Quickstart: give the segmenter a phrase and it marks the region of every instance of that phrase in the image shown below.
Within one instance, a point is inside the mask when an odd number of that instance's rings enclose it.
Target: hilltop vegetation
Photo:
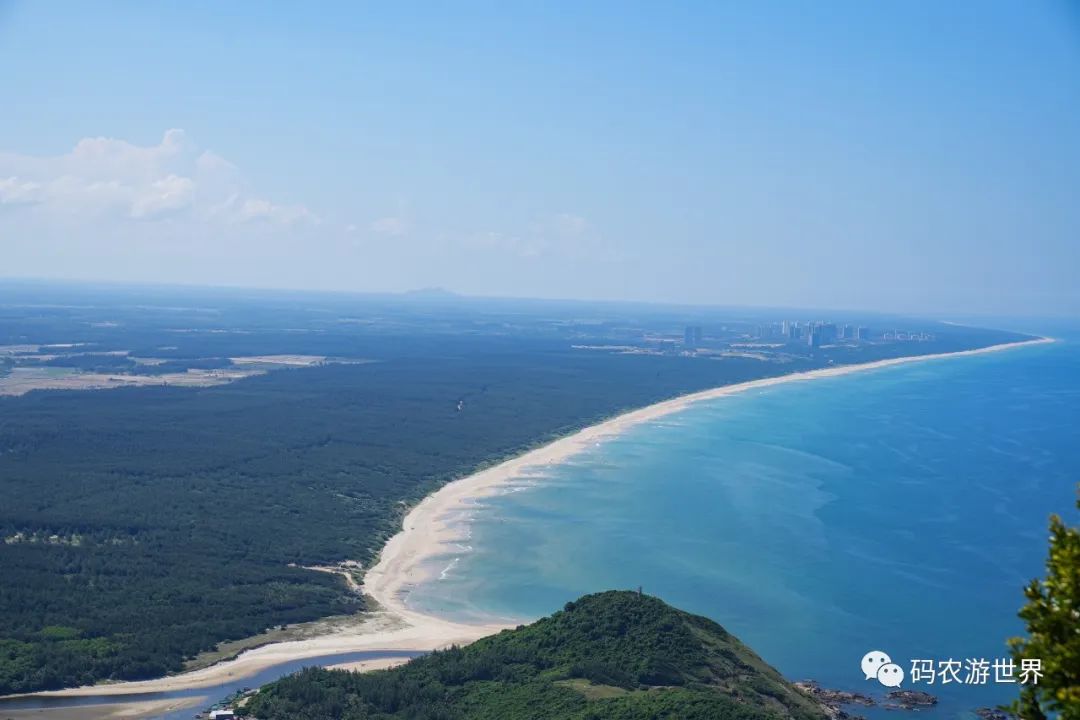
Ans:
[[[665,718],[684,720],[766,719],[823,720],[825,716],[818,705],[788,684],[776,671],[714,621],[677,610],[655,598],[630,592],[612,591],[584,597],[536,623],[481,640],[469,646],[434,653],[392,670],[368,673],[308,669],[263,688],[251,700],[244,712],[262,720],[518,720],[625,720]]]

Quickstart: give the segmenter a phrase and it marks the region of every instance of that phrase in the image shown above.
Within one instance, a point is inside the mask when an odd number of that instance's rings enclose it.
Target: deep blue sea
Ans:
[[[930,685],[910,683],[911,659],[940,661],[1007,658],[1006,638],[1022,630],[1016,615],[1025,583],[1043,571],[1049,513],[1058,512],[1076,524],[1075,494],[1080,475],[1080,335],[1052,344],[976,356],[928,361],[827,379],[790,383],[709,402],[631,430],[476,505],[471,514],[471,537],[455,555],[438,559],[441,576],[415,590],[409,600],[417,608],[457,617],[496,616],[527,620],[552,612],[580,594],[614,588],[638,588],[723,624],[790,679],[814,678],[826,686],[880,694],[886,689],[860,674],[860,660],[869,650],[883,650],[909,674],[902,687],[930,691],[942,700],[933,717],[950,717],[1012,699],[1016,687],[1000,683]]]

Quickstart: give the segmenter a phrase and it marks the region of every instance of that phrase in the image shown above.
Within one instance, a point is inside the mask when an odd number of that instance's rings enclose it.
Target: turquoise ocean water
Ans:
[[[720,622],[791,679],[814,678],[825,686],[880,693],[885,689],[861,675],[858,662],[868,650],[884,650],[909,673],[911,659],[957,660],[1007,657],[1004,640],[1022,629],[1016,616],[1025,583],[1043,570],[1049,513],[1056,511],[1076,523],[1075,484],[1080,478],[1080,337],[1048,345],[962,358],[936,360],[839,377],[783,385],[708,402],[636,428],[516,484],[513,489],[470,508],[469,537],[453,554],[435,559],[439,575],[413,592],[408,602],[419,609],[457,618],[492,616],[527,620],[552,612],[577,595],[612,588],[637,588]],[[984,684],[912,685],[909,677],[903,687],[931,691],[942,700],[934,715],[947,718],[1013,698],[1015,687],[992,682]]]

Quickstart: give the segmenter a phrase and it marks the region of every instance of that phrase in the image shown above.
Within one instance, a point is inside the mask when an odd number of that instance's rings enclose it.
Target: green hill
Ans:
[[[586,596],[541,621],[492,636],[465,647],[434,653],[395,669],[362,674],[311,668],[263,688],[248,703],[244,713],[265,720],[465,720],[642,720],[656,718],[687,720],[749,720],[764,719],[825,720],[821,707],[795,689],[757,655],[715,622],[676,609],[655,598],[621,590]]]

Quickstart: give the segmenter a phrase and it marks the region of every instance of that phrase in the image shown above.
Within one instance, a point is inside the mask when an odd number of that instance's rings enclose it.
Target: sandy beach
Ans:
[[[450,552],[453,545],[462,540],[462,528],[457,519],[467,514],[469,504],[478,499],[497,494],[511,482],[533,468],[561,463],[604,439],[617,435],[632,427],[676,413],[696,403],[777,385],[845,375],[929,360],[961,357],[1002,351],[1023,346],[1053,342],[1052,338],[1039,338],[1028,341],[1003,344],[973,350],[889,359],[867,363],[839,366],[728,385],[681,396],[622,414],[487,469],[448,484],[419,503],[405,518],[402,531],[389,540],[382,552],[378,563],[367,572],[364,583],[365,592],[376,599],[385,608],[419,623],[431,619],[408,610],[406,599],[411,589],[431,576],[429,559]]]
[[[500,625],[467,625],[450,622],[408,611],[380,610],[366,615],[352,627],[310,639],[274,643],[246,651],[237,657],[199,670],[151,680],[114,683],[35,693],[34,696],[83,696],[124,695],[163,692],[209,687],[251,676],[265,669],[288,661],[336,654],[367,651],[397,651],[406,650],[425,651],[468,642],[503,629]],[[375,667],[398,658],[370,658],[351,665]]]
[[[465,478],[447,484],[414,507],[404,520],[402,530],[387,542],[378,561],[365,575],[363,591],[377,602],[381,610],[369,614],[347,629],[308,639],[276,643],[246,651],[234,659],[196,671],[153,680],[74,688],[37,694],[61,696],[120,695],[210,687],[231,680],[243,678],[282,662],[348,652],[408,650],[426,651],[469,642],[504,629],[505,625],[456,623],[414,611],[407,605],[409,591],[432,576],[432,559],[448,552],[462,538],[462,521],[474,500],[497,494],[530,469],[560,463],[600,441],[623,432],[632,427],[675,413],[696,403],[786,383],[840,376],[917,362],[997,352],[1028,345],[1054,342],[1049,337],[961,352],[907,357],[861,364],[839,366],[714,388],[664,401],[617,416]],[[368,670],[400,663],[400,658],[372,658],[349,664],[350,669]]]

